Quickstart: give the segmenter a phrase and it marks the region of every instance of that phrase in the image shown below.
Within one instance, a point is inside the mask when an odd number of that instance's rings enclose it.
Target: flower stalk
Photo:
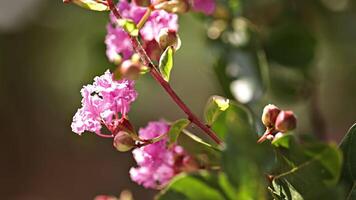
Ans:
[[[164,80],[157,68],[153,63],[140,43],[137,37],[130,36],[131,42],[133,46],[134,51],[139,55],[144,65],[150,67],[150,73],[153,77],[164,89],[172,99],[180,108],[187,116],[190,121],[201,129],[205,133],[215,142],[220,145],[222,142],[216,134],[212,131],[210,127],[203,123],[187,106],[176,93],[172,88],[168,82]],[[107,2],[111,11],[117,19],[122,19],[122,17],[118,10],[114,4],[113,0],[107,0]],[[148,18],[150,15],[146,16],[147,13],[150,14],[149,10],[143,18]],[[148,19],[139,21],[145,21]],[[140,26],[143,26],[144,22],[143,24]]]

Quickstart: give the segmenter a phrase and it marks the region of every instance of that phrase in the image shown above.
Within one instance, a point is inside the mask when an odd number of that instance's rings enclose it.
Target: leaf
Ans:
[[[224,139],[229,132],[230,131],[227,125],[228,124],[229,124],[234,127],[231,128],[237,130],[246,127],[254,128],[252,115],[248,109],[242,105],[239,104],[233,101],[229,101],[229,107],[223,112],[219,115],[212,126],[212,128],[218,135],[221,139]]]
[[[159,63],[159,69],[164,79],[168,82],[169,82],[170,76],[171,71],[173,67],[173,55],[174,51],[172,46],[169,46],[163,53],[161,56]]]
[[[182,174],[175,177],[166,189],[161,192],[156,198],[158,200],[225,200],[224,195],[220,193],[216,187],[212,187],[211,184],[217,184],[217,181],[212,181],[209,179],[214,179],[213,175],[206,172],[201,172],[197,174]],[[209,181],[213,183],[209,184]]]
[[[306,145],[304,151],[305,155],[309,156],[314,159],[315,159],[315,161],[321,164],[323,170],[327,171],[328,175],[328,177],[324,179],[325,184],[328,185],[335,185],[339,179],[341,171],[342,165],[342,155],[341,153],[335,145],[331,144],[315,144],[311,145]]]
[[[280,147],[289,148],[290,144],[291,141],[294,136],[291,134],[285,134],[281,137],[273,140],[271,144],[276,147]]]
[[[169,139],[169,143],[171,144],[176,142],[180,134],[183,130],[185,128],[190,124],[190,121],[187,119],[181,119],[176,121],[172,124],[168,133]]]
[[[351,190],[349,194],[355,193],[356,184],[356,124],[354,124],[350,129],[342,141],[340,145],[340,149],[342,150],[344,158],[344,162],[341,179],[341,182],[347,186],[348,191]],[[356,194],[353,195],[356,196]]]
[[[190,155],[194,155],[195,158],[201,166],[207,166],[207,167],[220,165],[221,154],[221,150],[218,148],[204,141],[204,140],[197,136],[184,129],[178,140],[179,145],[181,145]]]
[[[117,22],[119,26],[123,28],[126,32],[132,36],[137,37],[139,33],[139,30],[136,25],[134,21],[130,19],[119,19]]]
[[[257,200],[265,198],[267,191],[267,187],[264,174],[271,166],[273,159],[273,153],[271,148],[265,144],[256,144],[257,136],[255,127],[251,116],[247,108],[231,101],[229,108],[219,116],[212,128],[219,134],[219,136],[225,140],[226,146],[222,153],[222,167],[227,176],[229,182],[237,192],[234,199],[252,199]]]
[[[278,180],[273,180],[272,185],[271,192],[275,199],[288,200],[304,200],[304,199],[301,195],[289,182],[284,179],[280,179]]]
[[[215,150],[219,151],[221,150],[217,148],[206,142],[202,139],[186,130],[183,129],[182,132],[186,135],[191,139],[196,142],[200,144]]]
[[[302,67],[306,66],[311,63],[315,56],[315,51],[317,42],[313,33],[309,31],[307,27],[303,24],[299,22],[292,20],[287,19],[284,23],[280,23],[281,25],[275,27],[271,32],[267,41],[266,47],[267,53],[268,58],[280,64],[285,66],[298,67]]]
[[[108,5],[105,3],[101,1],[97,0],[73,0],[68,2],[72,2],[80,6],[81,7],[91,10],[96,11],[106,11],[110,10]]]
[[[290,183],[305,199],[315,199],[319,198],[328,199],[339,199],[340,195],[339,188],[335,186],[339,178],[342,164],[342,155],[335,145],[316,142],[307,142],[300,144],[291,138],[289,144],[289,149],[280,147],[276,148],[277,158],[278,163],[277,174],[274,178],[276,180],[284,179]]]
[[[204,114],[205,120],[208,125],[212,125],[220,114],[224,111],[228,109],[229,105],[229,99],[219,96],[212,96],[208,101],[205,108]]]

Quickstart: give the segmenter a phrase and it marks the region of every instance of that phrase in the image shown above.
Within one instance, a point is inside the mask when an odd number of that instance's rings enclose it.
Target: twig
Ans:
[[[183,111],[187,116],[190,121],[195,124],[202,130],[213,140],[218,144],[222,144],[222,142],[218,137],[211,129],[211,128],[206,125],[193,113],[179,97],[171,87],[169,83],[163,79],[163,78],[147,54],[138,40],[137,37],[130,36],[134,51],[139,55],[144,65],[149,67],[150,69],[150,73],[158,83],[162,86],[172,99]],[[121,19],[122,17],[117,9],[114,4],[113,0],[107,0],[110,9],[114,15],[117,19]]]

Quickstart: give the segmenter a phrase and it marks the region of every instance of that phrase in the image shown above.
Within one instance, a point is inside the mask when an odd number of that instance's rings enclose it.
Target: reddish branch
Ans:
[[[135,51],[140,57],[144,65],[149,67],[150,69],[150,73],[159,84],[160,84],[173,100],[181,109],[187,116],[190,121],[194,124],[196,125],[202,130],[213,140],[218,144],[222,144],[222,142],[217,136],[211,129],[211,128],[202,122],[187,106],[176,93],[171,87],[169,83],[163,79],[163,78],[157,68],[153,63],[140,43],[137,38],[137,37],[130,36],[131,40],[131,42]],[[122,17],[121,15],[115,6],[113,0],[107,0],[110,9],[117,19],[121,19]]]

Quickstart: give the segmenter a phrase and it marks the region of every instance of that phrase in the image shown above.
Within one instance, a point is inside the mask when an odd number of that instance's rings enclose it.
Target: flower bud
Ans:
[[[176,31],[165,28],[166,29],[162,29],[159,33],[158,40],[160,46],[162,50],[164,50],[169,46],[173,46],[175,50],[177,50],[179,49],[181,45],[181,41],[179,37],[179,36]]]
[[[293,130],[297,127],[296,126],[297,121],[295,116],[293,112],[291,111],[281,111],[278,115],[276,121],[275,128],[279,131],[283,133],[286,132]]]
[[[135,142],[131,136],[126,132],[122,131],[121,131],[117,133],[117,134],[114,138],[113,145],[117,150],[121,152],[125,152],[129,151],[133,148],[135,147]]]
[[[151,4],[150,0],[133,0],[134,3],[139,6],[143,7],[147,7]]]
[[[184,13],[188,11],[189,9],[189,4],[187,0],[171,0],[169,1],[164,1],[155,5],[154,8],[158,10],[165,10],[166,12],[173,13]]]
[[[275,126],[275,122],[277,117],[281,110],[277,107],[271,104],[270,104],[266,106],[265,106],[263,110],[262,119],[263,124],[267,127],[270,128]]]
[[[120,72],[123,78],[126,78],[130,80],[134,80],[138,79],[139,76],[141,71],[141,66],[139,62],[132,62],[131,60],[127,60],[123,62],[120,67]]]
[[[152,60],[158,62],[162,53],[162,50],[159,45],[157,41],[156,40],[152,40],[150,41],[146,41],[143,43],[143,47],[145,50],[147,54],[150,58]]]

